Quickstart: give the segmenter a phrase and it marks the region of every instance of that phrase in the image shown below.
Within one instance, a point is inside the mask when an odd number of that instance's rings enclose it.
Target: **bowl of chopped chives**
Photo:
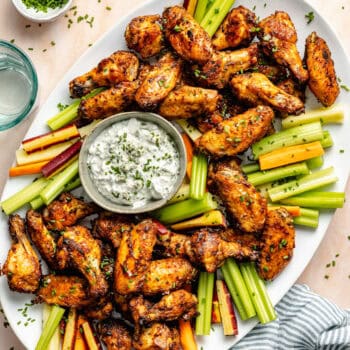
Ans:
[[[53,21],[66,12],[71,6],[73,0],[11,0],[16,9],[20,14],[26,18],[31,21],[40,23]]]

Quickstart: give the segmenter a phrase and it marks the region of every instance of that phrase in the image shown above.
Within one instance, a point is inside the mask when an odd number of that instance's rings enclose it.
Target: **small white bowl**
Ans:
[[[68,1],[63,7],[54,9],[48,9],[46,13],[41,11],[36,11],[36,9],[34,8],[27,8],[25,4],[20,0],[12,0],[12,2],[16,9],[22,16],[31,21],[40,23],[49,22],[56,20],[59,16],[63,14],[71,7],[72,3],[73,0],[68,0]]]

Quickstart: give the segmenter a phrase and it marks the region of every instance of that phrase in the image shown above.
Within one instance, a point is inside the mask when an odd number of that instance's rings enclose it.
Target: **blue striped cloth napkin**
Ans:
[[[350,349],[350,310],[342,310],[334,304],[327,300],[311,292],[309,288],[305,285],[294,285],[278,304],[276,310],[278,317],[275,321],[264,325],[258,324],[250,333],[234,346],[230,350],[280,350],[303,349],[338,350]]]

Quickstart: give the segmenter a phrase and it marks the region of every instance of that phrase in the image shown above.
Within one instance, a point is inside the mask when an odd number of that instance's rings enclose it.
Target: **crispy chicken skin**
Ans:
[[[201,67],[201,72],[200,76],[202,81],[211,86],[221,89],[228,85],[233,75],[239,72],[242,72],[256,65],[258,58],[258,47],[256,42],[249,47],[233,51],[219,51],[215,52],[206,64]]]
[[[261,29],[258,33],[264,52],[275,60],[279,64],[289,68],[292,73],[299,82],[303,83],[307,81],[309,76],[307,71],[303,66],[302,60],[296,46],[297,38],[297,34],[293,22],[287,13],[282,11],[276,11],[275,13],[259,22],[259,28]]]
[[[161,104],[159,110],[160,115],[168,119],[178,119],[176,118],[184,119],[199,116],[203,114],[214,112],[216,110],[220,97],[219,93],[215,90],[201,88],[184,85],[176,89],[169,93],[169,94]]]
[[[265,75],[275,84],[287,78],[289,73],[286,67],[284,67],[278,64],[271,58],[265,55],[259,49],[258,61],[256,66],[252,68],[252,72],[258,72]]]
[[[80,272],[85,277],[89,284],[89,292],[91,297],[95,298],[103,296],[107,293],[108,288],[108,284],[100,267],[102,259],[102,254],[100,245],[93,237],[90,232],[85,226],[78,226],[67,227],[62,233],[57,245],[59,249],[57,256],[58,263],[61,269],[71,266]]]
[[[154,110],[160,102],[165,99],[170,92],[174,89],[181,75],[181,61],[171,53],[165,53],[146,76],[141,83],[136,93],[135,98],[136,101],[140,107],[146,110]]]
[[[12,240],[12,244],[7,256],[5,263],[2,269],[2,273],[6,275],[9,287],[11,290],[24,293],[34,293],[39,287],[41,275],[41,268],[38,256],[32,247],[25,233],[25,227],[24,220],[18,215],[10,215],[9,220],[9,230]]]
[[[212,44],[216,50],[223,50],[229,48],[235,48],[239,46],[245,46],[249,44],[253,39],[255,35],[255,31],[254,30],[257,24],[256,22],[257,20],[256,16],[253,12],[246,8],[242,6],[237,7],[232,9],[227,15],[212,39]]]
[[[77,223],[81,219],[94,213],[97,211],[97,207],[92,203],[88,203],[75,197],[75,196],[69,193],[62,193],[57,200],[55,200],[46,207],[44,209],[42,213],[43,218],[46,226],[48,230],[54,230],[59,231],[63,230],[67,226],[71,226]]]
[[[177,320],[180,318],[188,320],[196,316],[197,299],[195,295],[183,289],[180,289],[163,296],[158,303],[153,304],[147,300],[141,295],[132,299],[129,304],[135,324],[142,324],[163,321],[172,321]]]
[[[260,73],[244,73],[233,77],[230,84],[233,92],[238,99],[251,105],[254,106],[261,104],[266,104],[279,111],[288,113],[289,114],[300,114],[304,109],[304,103],[297,97],[289,94],[275,85],[264,75]]]
[[[81,97],[87,94],[97,87],[110,87],[125,81],[132,81],[136,79],[138,73],[139,63],[137,56],[130,52],[126,51],[117,51],[108,57],[100,61],[98,65],[90,71],[72,80],[69,84],[69,88],[72,99],[73,98]]]
[[[75,276],[65,276],[50,274],[43,277],[40,289],[38,290],[35,302],[39,303],[44,302],[51,305],[58,305],[64,307],[81,308],[91,303],[92,301],[87,292],[88,288],[86,281],[82,278]]]
[[[78,118],[76,122],[77,126],[81,126],[89,123],[96,119],[104,119],[114,114],[124,111],[134,101],[136,92],[139,87],[139,81],[133,81],[131,82],[122,82],[108,89],[103,91],[96,95],[82,100],[78,109]]]
[[[140,334],[134,335],[133,345],[134,350],[182,350],[179,333],[176,328],[171,328],[163,323],[154,323],[147,327],[142,327]]]
[[[210,59],[213,52],[213,49],[209,35],[205,31],[183,7],[177,6],[169,7],[163,12],[163,23],[165,35],[167,39],[175,51],[183,58],[188,61],[196,62],[202,64],[206,62]]]
[[[320,102],[327,107],[332,105],[335,101],[339,93],[339,87],[334,67],[334,63],[331,57],[331,53],[325,40],[318,36],[316,32],[312,32],[306,39],[306,63],[310,77],[308,84],[309,88]]]
[[[261,237],[262,247],[258,264],[258,272],[261,277],[266,280],[272,280],[282,271],[292,258],[293,252],[295,245],[295,231],[292,218],[288,212],[283,208],[279,208],[279,209],[268,211],[265,226]]]
[[[110,299],[105,297],[98,300],[96,304],[95,300],[94,303],[86,308],[84,308],[84,315],[88,318],[94,320],[104,320],[110,317],[112,314],[114,307]]]
[[[216,158],[227,156],[234,156],[246,150],[255,142],[262,138],[267,132],[274,117],[274,112],[270,107],[264,106],[260,106],[248,110],[244,113],[227,119],[218,124],[215,128],[204,133],[196,142],[196,146],[202,151]]]
[[[229,214],[235,219],[238,226],[242,231],[249,233],[261,231],[263,229],[267,213],[267,204],[266,199],[262,197],[258,191],[246,180],[240,170],[231,162],[221,162],[210,166],[209,176],[213,183],[214,187],[222,200]]]
[[[125,32],[125,38],[128,48],[133,50],[140,54],[140,56],[144,59],[151,57],[159,53],[164,48],[163,41],[164,41],[161,23],[160,24],[161,17],[158,15],[147,15],[134,18],[128,25]]]
[[[107,347],[107,350],[132,350],[132,339],[131,334],[129,330],[123,322],[113,319],[108,319],[98,324],[97,329],[99,337]]]
[[[260,234],[250,233],[244,233],[236,229],[230,228],[227,229],[220,232],[220,234],[221,238],[227,241],[231,242],[235,242],[240,244],[244,247],[248,247],[254,251],[259,251],[261,247]]]
[[[303,86],[299,84],[294,80],[290,78],[285,78],[287,79],[282,80],[275,85],[280,88],[284,91],[290,95],[292,95],[298,97],[301,101],[305,102],[306,98],[305,93],[305,85]]]
[[[57,244],[55,239],[45,225],[41,214],[33,210],[29,210],[26,214],[26,223],[27,231],[32,241],[38,250],[41,256],[52,269],[57,268],[57,263],[56,256]]]

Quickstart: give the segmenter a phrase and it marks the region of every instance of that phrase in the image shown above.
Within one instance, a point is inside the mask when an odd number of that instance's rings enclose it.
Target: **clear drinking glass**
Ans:
[[[36,71],[30,59],[24,52],[14,45],[6,41],[0,40],[0,131],[8,129],[16,125],[26,117],[31,111],[35,104],[38,92],[38,80]]]

